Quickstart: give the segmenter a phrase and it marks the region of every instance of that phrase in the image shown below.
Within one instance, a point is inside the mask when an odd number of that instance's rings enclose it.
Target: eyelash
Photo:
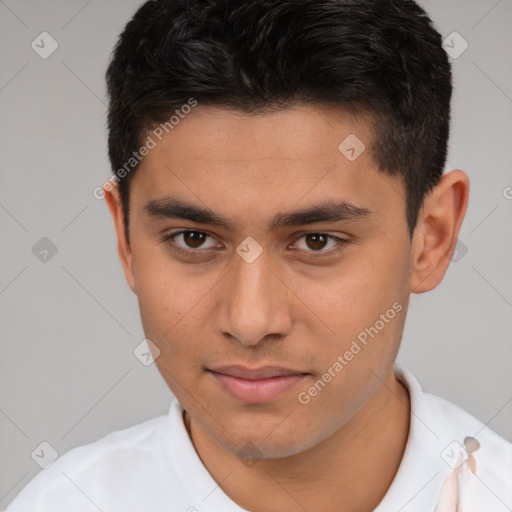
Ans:
[[[173,251],[189,259],[192,259],[202,252],[206,252],[207,250],[202,249],[192,250],[187,250],[180,247],[175,244],[174,239],[180,235],[190,232],[195,232],[205,234],[213,239],[215,237],[206,231],[201,231],[192,229],[188,229],[165,235],[162,238],[162,242],[167,243]],[[338,244],[335,248],[328,251],[305,251],[311,253],[309,257],[315,259],[334,255],[341,251],[347,245],[352,241],[322,232],[313,232],[304,233],[298,237],[296,241],[308,235],[322,235],[329,239],[338,242]]]

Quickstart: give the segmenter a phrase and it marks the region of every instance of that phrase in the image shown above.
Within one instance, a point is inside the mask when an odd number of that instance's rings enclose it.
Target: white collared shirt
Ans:
[[[185,428],[181,406],[176,399],[171,402],[168,414],[110,434],[96,442],[72,449],[34,477],[7,508],[8,512],[247,512],[231,500],[216,483],[199,458]],[[403,367],[395,365],[395,375],[409,390],[411,401],[410,430],[405,452],[394,481],[375,512],[510,512],[512,508],[512,445],[461,408],[439,397],[423,392],[414,375]],[[470,438],[470,451],[463,442]],[[471,452],[479,444],[478,450]]]

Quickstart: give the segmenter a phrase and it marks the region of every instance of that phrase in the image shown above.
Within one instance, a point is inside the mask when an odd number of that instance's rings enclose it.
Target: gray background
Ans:
[[[110,176],[106,150],[106,106],[104,76],[109,54],[121,29],[141,2],[133,0],[52,1],[0,0],[0,132],[1,150],[0,225],[1,229],[0,302],[1,342],[0,365],[0,508],[4,508],[40,469],[30,455],[43,440],[48,442],[61,454],[76,446],[94,441],[107,433],[167,412],[171,394],[154,365],[146,367],[132,354],[143,338],[136,299],[125,283],[117,256],[114,231],[105,203],[94,198],[92,191]],[[413,297],[398,362],[413,370],[425,389],[461,405],[506,438],[512,440],[512,379],[511,375],[512,285],[511,187],[512,99],[512,0],[440,0],[423,2],[444,38],[456,30],[470,45],[453,63],[455,82],[451,144],[447,169],[463,168],[471,179],[470,205],[460,236],[461,248],[442,284],[433,292]],[[51,56],[44,60],[30,46],[43,30],[49,32],[60,46]],[[49,252],[44,263],[33,252],[33,247],[45,236],[58,248],[55,255]]]

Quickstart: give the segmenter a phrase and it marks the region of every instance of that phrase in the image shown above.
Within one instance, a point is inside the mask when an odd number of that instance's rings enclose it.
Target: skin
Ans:
[[[401,339],[410,293],[423,293],[437,286],[445,274],[467,206],[469,181],[462,170],[449,171],[426,198],[411,242],[405,216],[405,190],[401,179],[378,171],[369,149],[350,162],[337,147],[351,133],[371,147],[371,123],[330,109],[300,105],[278,112],[256,115],[199,105],[151,150],[134,177],[130,189],[130,244],[125,240],[123,215],[117,188],[104,192],[118,236],[118,251],[129,287],[137,294],[145,334],[160,350],[157,367],[185,410],[184,421],[199,457],[224,492],[239,505],[254,512],[337,510],[348,512],[374,509],[386,493],[398,469],[407,442],[410,414],[408,392],[392,372]],[[206,368],[235,363],[252,368],[275,365],[296,369],[308,374],[292,389],[272,401],[260,404],[246,404],[228,395]],[[285,227],[269,232],[267,224],[275,214],[310,206],[328,200],[344,200],[373,213],[357,219]],[[149,201],[172,195],[209,209],[237,223],[235,230],[174,218],[154,218],[143,211]],[[306,406],[298,401],[298,393],[306,391],[347,351],[359,333],[376,322],[397,301],[402,309]],[[185,229],[207,232],[203,245],[179,235],[173,244],[194,253],[189,260],[172,250],[172,241],[162,242],[162,236]],[[264,250],[250,265],[236,253],[237,246],[250,235]],[[330,240],[316,245],[307,234],[324,233],[349,240],[336,254],[337,241]]]

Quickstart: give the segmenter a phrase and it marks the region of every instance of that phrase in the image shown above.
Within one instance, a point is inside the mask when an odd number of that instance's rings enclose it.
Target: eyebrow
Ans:
[[[346,201],[326,201],[316,205],[292,211],[276,214],[268,226],[269,231],[274,231],[282,227],[299,226],[321,222],[354,221],[373,215],[372,211],[366,208],[356,206]],[[237,223],[230,220],[205,207],[200,207],[189,202],[172,197],[167,196],[161,199],[149,201],[143,209],[149,217],[160,218],[177,218],[224,228],[231,231],[236,231]]]

